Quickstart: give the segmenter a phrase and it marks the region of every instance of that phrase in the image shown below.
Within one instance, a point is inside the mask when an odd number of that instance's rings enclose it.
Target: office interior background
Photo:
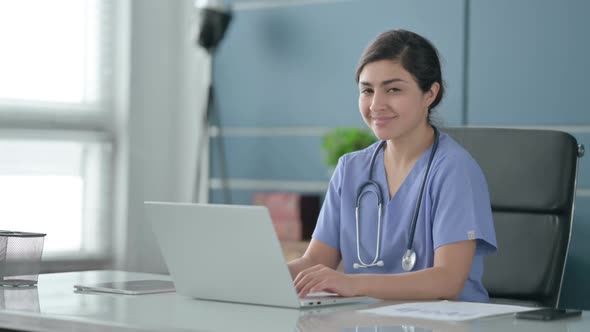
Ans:
[[[214,81],[232,203],[251,204],[254,192],[285,191],[323,195],[331,170],[322,162],[321,137],[333,127],[363,127],[358,111],[354,70],[362,49],[380,32],[394,28],[410,29],[430,39],[440,51],[447,93],[437,113],[445,126],[489,126],[556,129],[571,133],[580,142],[590,146],[590,113],[587,106],[590,48],[588,41],[590,2],[582,0],[443,0],[325,0],[225,1],[232,6],[233,20],[211,63],[207,53],[194,44],[199,18],[191,0],[82,0],[24,1],[1,2],[0,17],[0,178],[0,229],[47,232],[43,261],[45,272],[109,268],[133,271],[166,273],[166,268],[143,214],[143,201],[192,201],[199,190],[212,202],[224,202],[215,129],[206,143],[199,140],[210,75]],[[572,240],[566,268],[562,306],[590,309],[590,285],[586,277],[590,272],[590,160],[588,156],[581,159]],[[200,181],[201,188],[194,187],[198,144],[207,146],[208,181]]]

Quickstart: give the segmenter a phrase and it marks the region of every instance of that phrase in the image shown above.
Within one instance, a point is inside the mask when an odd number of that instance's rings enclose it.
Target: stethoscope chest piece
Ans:
[[[414,267],[416,262],[416,254],[414,250],[410,249],[408,249],[404,254],[402,260],[402,266],[403,270],[407,272],[411,271]]]

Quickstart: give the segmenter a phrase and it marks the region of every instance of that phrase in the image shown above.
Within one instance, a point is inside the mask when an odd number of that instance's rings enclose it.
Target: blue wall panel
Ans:
[[[357,109],[358,90],[354,78],[355,67],[362,50],[380,32],[394,28],[403,28],[415,31],[429,38],[438,47],[443,59],[443,70],[449,93],[441,105],[440,113],[447,124],[461,124],[463,104],[463,64],[464,0],[441,1],[435,0],[418,1],[406,0],[364,0],[272,7],[256,10],[239,10],[234,12],[234,19],[227,34],[216,55],[214,76],[222,125],[231,127],[242,126],[250,127],[285,126],[359,126],[363,124]]]
[[[253,201],[253,195],[256,191],[248,190],[231,190],[230,195],[232,204],[248,205],[252,205]],[[209,202],[211,203],[222,204],[227,203],[224,198],[224,195],[221,189],[214,189],[214,190],[210,190],[209,195],[210,193]]]
[[[590,124],[590,114],[587,105],[590,49],[588,15],[590,11],[590,1],[580,0],[557,1],[553,0],[495,0],[495,1],[470,1],[470,24],[468,86],[468,124],[488,125],[573,124]]]
[[[227,137],[223,140],[226,151],[226,167],[229,178],[241,178],[265,180],[282,180],[327,181],[331,175],[329,168],[324,162],[324,156],[321,150],[321,138],[316,136],[308,137],[272,137],[260,136],[258,137]],[[219,159],[215,145],[217,141],[213,139],[211,143],[212,148],[211,161],[211,177],[219,177]]]

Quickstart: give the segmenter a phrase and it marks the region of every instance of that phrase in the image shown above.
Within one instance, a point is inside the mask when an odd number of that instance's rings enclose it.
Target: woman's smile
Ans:
[[[380,115],[376,116],[371,116],[371,119],[374,125],[378,127],[386,126],[387,125],[392,122],[399,117],[397,116],[389,116]]]

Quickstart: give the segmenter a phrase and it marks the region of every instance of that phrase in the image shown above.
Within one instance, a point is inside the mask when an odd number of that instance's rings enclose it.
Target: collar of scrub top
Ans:
[[[381,187],[378,183],[373,180],[373,174],[374,164],[379,151],[383,149],[386,141],[381,141],[371,157],[368,180],[359,187],[356,197],[355,215],[356,237],[356,246],[358,263],[353,264],[354,269],[364,268],[376,266],[384,266],[383,261],[379,259],[381,246],[380,242],[381,238],[382,214],[383,203]],[[372,193],[376,195],[378,203],[377,238],[374,260],[368,264],[363,261],[360,254],[359,217],[360,203],[362,196],[367,193]],[[440,133],[436,127],[432,126],[434,130],[435,137],[429,158],[425,174],[423,178],[413,214],[408,236],[408,246],[402,258],[402,269],[407,272],[414,268],[416,261],[416,253],[412,248],[416,226],[422,199],[424,188],[431,166],[434,155],[438,147]]]

